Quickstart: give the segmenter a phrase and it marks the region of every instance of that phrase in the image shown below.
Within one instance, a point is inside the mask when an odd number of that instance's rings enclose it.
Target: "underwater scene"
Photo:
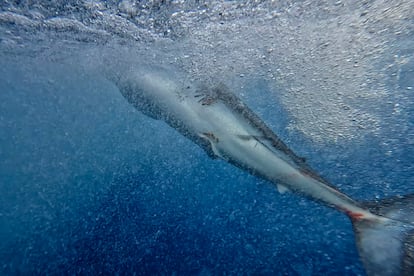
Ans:
[[[145,275],[414,275],[414,265],[414,2],[410,0],[330,1],[300,1],[94,0],[0,0],[0,275],[86,275],[90,274]]]

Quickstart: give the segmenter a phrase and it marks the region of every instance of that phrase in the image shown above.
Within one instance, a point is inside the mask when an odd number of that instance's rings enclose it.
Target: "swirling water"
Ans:
[[[285,275],[338,274],[357,275],[364,274],[355,246],[351,223],[342,214],[296,195],[278,193],[273,186],[219,160],[211,160],[197,147],[162,122],[151,119],[133,109],[105,76],[111,72],[151,65],[176,67],[187,74],[192,81],[207,83],[224,82],[259,114],[292,149],[306,158],[312,167],[353,198],[366,200],[413,192],[414,120],[414,4],[410,1],[301,1],[278,3],[271,1],[67,1],[3,1],[0,6],[0,271],[4,274],[50,273],[225,274],[274,274]]]

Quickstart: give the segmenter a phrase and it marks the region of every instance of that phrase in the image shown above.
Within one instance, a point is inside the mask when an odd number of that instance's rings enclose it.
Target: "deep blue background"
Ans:
[[[354,243],[352,227],[347,218],[334,210],[289,193],[280,195],[273,186],[219,160],[211,160],[197,147],[161,122],[150,119],[136,111],[124,100],[114,85],[100,75],[68,62],[53,63],[49,60],[2,57],[0,67],[0,263],[1,274],[20,273],[101,273],[174,274],[231,274],[350,275],[363,274]],[[413,192],[413,104],[402,101],[403,113],[390,117],[393,106],[374,107],[385,114],[382,132],[362,140],[317,144],[297,132],[285,131],[290,115],[281,107],[274,92],[267,89],[266,84],[259,80],[252,82],[245,100],[299,155],[305,156],[313,167],[350,196],[363,200],[392,195]],[[408,64],[400,81],[402,86],[413,86],[413,66]],[[399,128],[400,122],[409,127]],[[400,93],[389,97],[401,97]]]

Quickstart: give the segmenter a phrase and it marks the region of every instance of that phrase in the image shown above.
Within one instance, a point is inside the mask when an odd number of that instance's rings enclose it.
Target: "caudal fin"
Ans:
[[[353,219],[353,223],[360,256],[362,260],[368,275],[414,275],[414,194],[402,197],[396,197],[379,201],[366,203],[365,206],[374,214],[378,215],[378,218],[360,219]]]

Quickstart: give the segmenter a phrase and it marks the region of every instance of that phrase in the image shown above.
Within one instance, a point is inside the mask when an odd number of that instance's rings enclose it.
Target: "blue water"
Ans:
[[[204,152],[162,122],[149,119],[132,108],[110,82],[100,76],[85,72],[73,65],[61,65],[33,62],[24,65],[12,60],[2,62],[1,71],[1,194],[1,269],[3,274],[38,273],[73,273],[204,274],[261,274],[298,275],[339,274],[354,275],[363,274],[354,243],[352,227],[346,217],[333,210],[289,193],[280,195],[273,186],[221,161],[208,159]],[[374,195],[382,196],[383,190],[375,188],[375,183],[384,179],[392,182],[395,195],[412,191],[412,146],[399,147],[405,138],[397,135],[394,142],[399,150],[397,157],[391,160],[381,155],[380,141],[371,140],[359,145],[316,147],[305,137],[292,135],[283,130],[290,116],[281,108],[264,111],[265,116],[282,118],[274,129],[325,176],[349,194],[360,199],[373,199]],[[256,86],[264,90],[254,103],[261,107],[266,97],[266,88],[258,82]]]
[[[1,274],[185,274],[350,275],[363,275],[364,271],[358,257],[351,223],[345,216],[334,210],[291,193],[280,195],[273,186],[222,161],[209,159],[202,150],[162,122],[151,119],[134,110],[124,99],[113,84],[97,73],[71,63],[30,58],[11,57],[0,59],[0,268]],[[245,99],[272,127],[279,136],[321,174],[353,198],[366,200],[413,192],[413,135],[414,110],[412,102],[402,102],[404,112],[387,120],[380,135],[372,135],[356,142],[318,144],[297,131],[286,131],[291,115],[275,100],[271,107],[267,106],[269,90],[259,79],[251,84],[252,94]],[[414,65],[409,63],[402,74],[400,86],[414,86]],[[392,108],[384,103],[383,113]],[[398,128],[401,121],[408,127]],[[391,148],[393,153],[385,154]]]

